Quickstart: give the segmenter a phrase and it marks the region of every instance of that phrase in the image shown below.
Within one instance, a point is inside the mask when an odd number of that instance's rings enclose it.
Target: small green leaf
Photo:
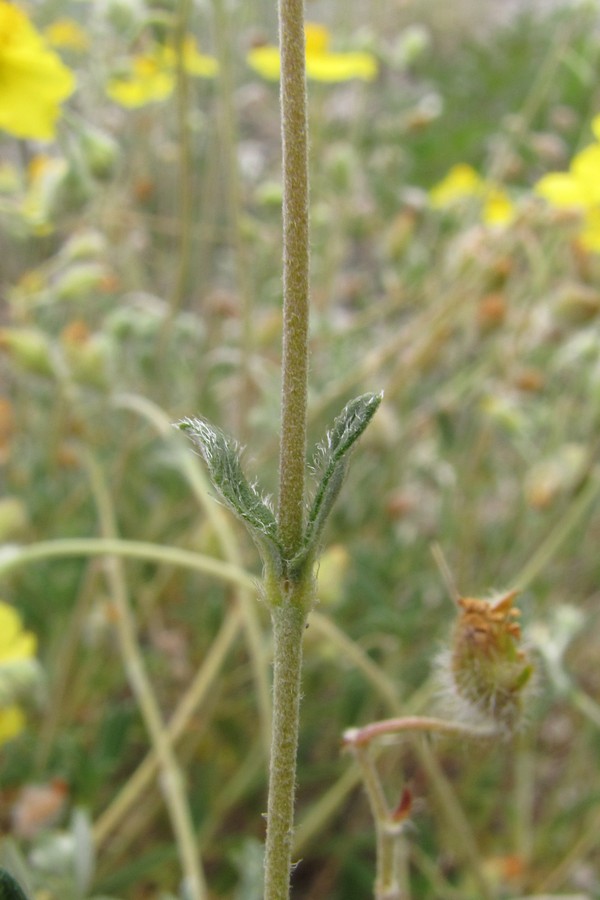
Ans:
[[[0,900],[27,900],[27,896],[16,880],[4,869],[0,867]]]
[[[342,486],[347,466],[349,452],[368,425],[380,404],[384,394],[367,393],[349,402],[338,417],[334,421],[333,425],[326,435],[324,441],[318,448],[314,464],[315,471],[321,473],[321,479],[308,516],[304,548],[301,555],[302,559],[315,550],[330,512]]]
[[[213,425],[203,420],[195,418],[186,418],[175,424],[178,428],[187,434],[200,451],[207,465],[212,482],[226,505],[240,518],[244,521],[257,544],[275,566],[277,571],[281,570],[282,551],[277,534],[277,525],[274,513],[266,501],[261,497],[254,484],[248,482],[243,472],[240,459],[241,451],[238,444]]]

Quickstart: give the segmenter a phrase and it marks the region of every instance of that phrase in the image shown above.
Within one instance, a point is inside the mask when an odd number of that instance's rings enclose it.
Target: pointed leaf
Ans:
[[[321,473],[321,479],[308,518],[303,556],[315,549],[323,530],[327,518],[342,486],[351,449],[371,420],[382,400],[383,394],[367,393],[349,402],[334,422],[318,449],[315,460],[315,470]]]
[[[226,505],[240,518],[244,521],[254,539],[279,570],[281,565],[281,549],[277,535],[277,526],[274,513],[266,501],[261,497],[254,484],[248,483],[241,466],[241,451],[239,445],[216,427],[206,421],[195,418],[186,418],[175,424],[190,438],[200,451],[207,465],[212,482]]]

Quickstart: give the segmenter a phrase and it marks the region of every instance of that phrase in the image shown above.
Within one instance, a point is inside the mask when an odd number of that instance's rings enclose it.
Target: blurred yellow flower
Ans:
[[[37,32],[23,12],[11,3],[0,0],[0,128],[19,138],[50,140],[54,138],[61,103],[69,97],[75,88],[75,79],[73,74],[47,46],[41,35]]]
[[[88,35],[80,25],[75,20],[65,17],[56,20],[47,27],[44,31],[44,35],[51,46],[58,48],[62,48],[79,52],[87,50],[90,44],[90,39]]]
[[[515,214],[515,209],[514,205],[504,190],[495,186],[487,186],[484,192],[482,218],[485,224],[502,226],[508,225],[514,220]]]
[[[457,164],[450,169],[444,178],[429,190],[429,201],[433,208],[442,209],[450,207],[463,200],[471,198],[478,199],[482,205],[482,221],[488,225],[509,225],[515,218],[515,208],[507,193],[499,186],[482,178],[472,166],[465,164]]]
[[[558,209],[572,209],[582,213],[583,223],[579,237],[583,247],[594,252],[600,252],[600,116],[596,116],[592,122],[592,130],[598,141],[586,147],[574,156],[567,172],[551,172],[541,178],[534,187],[535,193],[547,200],[550,205]]]
[[[450,168],[446,176],[429,190],[429,198],[431,205],[435,208],[445,208],[451,205],[456,201],[471,197],[480,196],[483,185],[483,180],[472,166],[465,164],[457,164]]]
[[[175,49],[170,46],[156,46],[150,53],[133,57],[130,74],[123,78],[115,77],[108,82],[107,91],[108,96],[120,105],[131,108],[144,106],[149,103],[161,101],[168,97],[174,89],[176,78],[177,56]],[[189,74],[199,77],[212,78],[218,73],[218,63],[214,58],[199,53],[195,40],[192,36],[186,36],[183,45],[183,65]]]
[[[34,657],[37,649],[37,640],[34,634],[23,630],[22,622],[19,615],[12,606],[0,601],[0,686],[4,675],[10,664],[24,660],[28,660]],[[0,745],[16,736],[23,730],[25,723],[25,715],[18,705],[11,703],[0,708]]]
[[[362,52],[333,53],[329,51],[330,35],[328,30],[325,26],[313,23],[306,23],[305,29],[306,41],[306,72],[309,79],[325,82],[341,82],[357,78],[366,81],[374,80],[377,76],[378,70],[377,60],[371,53]],[[278,47],[269,45],[254,47],[247,56],[248,64],[262,76],[268,80],[278,80],[280,73],[280,55]]]
[[[20,734],[23,730],[25,726],[25,716],[22,710],[16,706],[11,706],[0,710],[0,745],[4,744]]]

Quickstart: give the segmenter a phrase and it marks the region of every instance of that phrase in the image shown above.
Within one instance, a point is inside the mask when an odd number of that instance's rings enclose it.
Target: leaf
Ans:
[[[323,442],[318,448],[314,465],[316,473],[321,472],[321,479],[308,516],[304,548],[301,555],[303,559],[315,550],[330,512],[342,486],[349,458],[349,452],[368,425],[380,404],[384,394],[367,393],[350,401],[334,421]]]
[[[27,900],[27,896],[16,880],[4,869],[0,868],[0,900]]]
[[[241,453],[239,445],[216,427],[202,419],[194,418],[185,418],[176,424],[192,441],[199,449],[207,465],[212,482],[224,502],[247,526],[251,535],[260,548],[275,565],[277,572],[281,570],[282,551],[278,538],[277,525],[274,513],[266,501],[261,497],[254,484],[249,483],[242,470],[240,457]]]

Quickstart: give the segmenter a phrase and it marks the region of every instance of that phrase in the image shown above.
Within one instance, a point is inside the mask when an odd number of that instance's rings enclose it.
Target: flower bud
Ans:
[[[454,629],[450,659],[451,676],[456,694],[471,716],[488,726],[503,730],[512,731],[518,723],[522,710],[524,688],[530,683],[533,670],[532,663],[520,645],[521,630],[517,620],[521,612],[513,606],[517,591],[511,591],[492,600],[482,600],[471,598],[459,598],[460,613]]]
[[[29,523],[29,519],[26,507],[20,498],[13,496],[4,496],[0,498],[0,542],[5,542],[22,536]]]
[[[35,329],[25,328],[1,328],[0,333],[0,351],[6,351],[11,359],[18,365],[26,371],[44,375],[51,375],[54,371],[51,347],[47,338],[42,332]]]
[[[94,229],[89,228],[85,228],[74,233],[65,243],[61,248],[60,252],[60,256],[66,263],[79,262],[85,260],[101,260],[106,256],[108,245],[107,241],[102,233]]]
[[[81,261],[64,268],[52,285],[52,294],[57,301],[78,301],[88,299],[91,294],[102,290],[103,281],[109,273],[106,267],[100,263],[92,261]]]
[[[115,139],[105,132],[86,123],[85,127],[82,127],[79,137],[81,151],[89,172],[98,180],[107,180],[114,174],[119,154],[119,148]]]

